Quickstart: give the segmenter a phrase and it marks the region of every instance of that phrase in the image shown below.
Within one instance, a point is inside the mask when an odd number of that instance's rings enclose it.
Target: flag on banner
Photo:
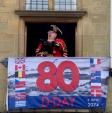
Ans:
[[[101,59],[98,59],[90,58],[90,65],[93,66],[97,64],[101,64]]]
[[[25,69],[25,64],[16,64],[15,66],[15,70],[18,71],[26,70]]]
[[[97,59],[97,64],[101,64],[101,59]]]
[[[26,99],[25,101],[23,100],[19,101],[15,101],[15,107],[19,108],[20,107],[25,107],[26,105]]]
[[[16,102],[18,100],[26,100],[26,92],[18,92],[16,93],[15,94],[15,98]]]
[[[101,65],[101,59],[92,59],[91,57],[90,61],[91,69],[91,95],[94,96],[101,96],[102,95],[101,84],[101,68],[100,63]]]
[[[18,64],[25,63],[25,58],[21,57],[15,59],[15,63]]]
[[[26,105],[26,94],[25,81],[24,81],[20,79],[21,80],[17,79],[15,81],[15,106],[17,107],[21,107],[21,105],[27,106]]]
[[[91,83],[94,84],[101,84],[101,75],[100,77],[101,72],[97,71],[95,73],[91,73]]]
[[[93,76],[91,77],[91,94],[92,96],[101,96],[102,93],[102,90],[101,90],[101,76],[100,76],[100,73],[94,74],[95,76]],[[98,74],[99,74],[99,75]],[[97,76],[96,76],[97,75]]]
[[[102,95],[102,91],[100,87],[96,86],[95,88],[91,88],[91,95],[96,97],[97,96],[101,96]]]
[[[18,92],[24,92],[25,90],[25,81],[21,81],[16,79],[15,82],[15,91]]]
[[[101,77],[94,76],[94,79],[92,76],[91,81],[91,95],[94,96],[101,96],[102,95],[101,84]]]
[[[24,78],[25,76],[25,71],[16,71],[15,74],[16,77],[20,78]]]
[[[20,78],[24,78],[25,76],[25,64],[21,64],[17,65],[16,63],[15,68],[15,76]]]

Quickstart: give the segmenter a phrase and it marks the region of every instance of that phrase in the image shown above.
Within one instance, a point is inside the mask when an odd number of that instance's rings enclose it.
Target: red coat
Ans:
[[[65,43],[63,39],[57,38],[56,38],[54,42],[52,43],[54,44],[50,44],[53,42],[46,41],[46,43],[47,43],[45,48],[43,50],[43,47],[45,44],[41,42],[43,41],[39,42],[37,49],[36,47],[36,56],[52,56],[57,57],[61,57],[65,56],[63,57],[67,56],[67,48]]]

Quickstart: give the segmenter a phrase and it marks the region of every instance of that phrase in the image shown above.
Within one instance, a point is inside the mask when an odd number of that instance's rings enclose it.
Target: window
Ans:
[[[26,0],[26,10],[48,10],[48,0]]]
[[[27,44],[25,45],[27,45],[26,49],[27,47],[26,52],[26,56],[35,56],[35,51],[37,47],[38,41],[39,43],[40,38],[42,39],[46,39],[47,37],[47,33],[50,27],[49,26],[53,24],[57,25],[61,30],[63,33],[63,35],[61,37],[65,42],[67,46],[68,54],[69,57],[71,57],[75,56],[75,37],[76,39],[75,34],[76,32],[75,31],[77,24],[75,23],[51,23],[47,22],[49,23],[26,23],[27,27]]]
[[[58,10],[61,11],[59,10],[64,11],[72,11],[76,10],[76,0],[55,0],[55,10]]]
[[[26,10],[43,10],[41,11],[45,10],[49,10],[50,8],[50,10],[61,11],[75,11],[76,9],[76,0],[26,0]]]

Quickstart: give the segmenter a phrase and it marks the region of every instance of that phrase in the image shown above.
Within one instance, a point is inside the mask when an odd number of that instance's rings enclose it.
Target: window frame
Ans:
[[[28,10],[43,10],[41,11],[46,10],[50,10],[48,8],[48,0],[26,0],[25,5],[25,9]],[[43,6],[47,6],[46,8]],[[35,6],[35,7],[34,8],[34,6]]]
[[[83,5],[82,0],[77,0],[77,10],[75,11],[51,11],[53,10],[45,11],[26,11],[25,8],[25,0],[19,0],[19,9],[18,7],[15,11],[15,14],[19,16],[19,37],[18,44],[19,42],[18,49],[18,55],[23,56],[27,55],[26,54],[26,39],[27,41],[26,36],[27,36],[26,33],[27,29],[25,23],[28,22],[44,23],[48,22],[61,23],[77,23],[76,34],[76,45],[75,43],[76,47],[75,48],[76,56],[82,56],[83,54],[83,44],[82,46],[83,40],[83,31],[82,33],[83,25],[81,20],[80,22],[81,18],[83,18],[87,13],[87,11],[83,9]],[[50,7],[51,9],[52,7],[52,3]]]
[[[73,0],[70,1],[72,2],[67,2],[67,0],[63,0],[62,2],[62,0],[58,0],[56,4],[56,0],[26,0],[25,3],[25,10],[29,10],[40,11],[50,11],[48,10],[57,11],[73,11],[77,10],[77,0],[75,0],[74,4],[73,5]],[[41,8],[37,8],[41,6],[42,6]],[[47,6],[45,9],[44,6]],[[41,5],[38,4],[39,2],[40,4]],[[57,5],[58,8],[56,8]],[[69,8],[66,7],[69,6]],[[35,5],[35,9],[34,7]],[[62,7],[63,5],[63,9]]]
[[[55,1],[54,6],[54,7],[58,6],[60,8],[58,9],[54,8],[55,11],[58,11],[56,10],[61,11],[73,11],[77,10],[77,0],[70,0],[69,1],[71,2],[67,2],[67,0],[63,0],[62,2],[62,0],[58,0],[58,2],[56,3],[57,0],[53,0]],[[69,6],[69,9],[67,9],[67,6]],[[63,9],[62,7],[62,5],[64,7]],[[74,4],[73,3],[73,1],[74,1]],[[74,10],[73,7],[73,6],[74,6]],[[61,7],[62,9],[60,10]]]

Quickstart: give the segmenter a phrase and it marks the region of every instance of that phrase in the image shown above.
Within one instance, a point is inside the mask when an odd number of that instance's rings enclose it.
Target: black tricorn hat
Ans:
[[[55,25],[50,25],[51,28],[52,26],[52,30],[58,34],[56,35],[61,35],[59,36],[63,35],[62,30],[61,32],[60,28]]]

